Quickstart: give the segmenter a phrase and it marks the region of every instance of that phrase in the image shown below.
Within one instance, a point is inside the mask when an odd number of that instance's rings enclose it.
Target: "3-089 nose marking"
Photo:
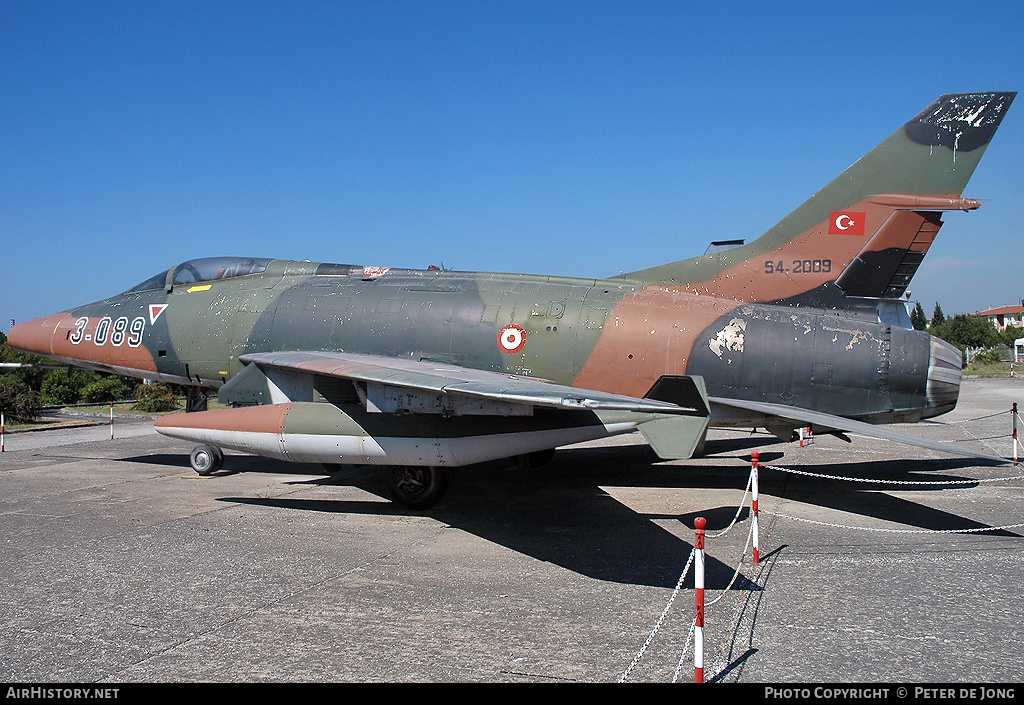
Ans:
[[[128,346],[135,348],[141,345],[146,324],[146,319],[141,316],[135,318],[130,321],[127,317],[120,317],[116,319],[106,316],[99,319],[92,334],[86,334],[90,319],[86,317],[78,318],[75,322],[75,329],[68,334],[68,341],[75,345],[91,340],[96,346],[103,346],[109,341],[112,346],[119,347],[127,342]]]

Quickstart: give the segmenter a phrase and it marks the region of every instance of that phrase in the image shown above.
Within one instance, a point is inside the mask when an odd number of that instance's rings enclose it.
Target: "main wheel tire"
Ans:
[[[195,447],[190,455],[190,463],[195,472],[201,476],[208,476],[220,469],[223,463],[223,452],[218,448],[203,444]]]
[[[393,466],[386,469],[385,476],[388,489],[394,500],[408,508],[415,509],[424,509],[433,506],[445,495],[450,482],[450,472],[447,468],[431,466]]]

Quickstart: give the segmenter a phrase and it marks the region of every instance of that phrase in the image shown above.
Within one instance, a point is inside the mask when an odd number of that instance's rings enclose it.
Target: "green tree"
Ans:
[[[39,395],[23,382],[10,376],[0,375],[0,409],[9,417],[24,421],[29,421],[37,417],[41,409],[41,404]]]
[[[173,392],[168,386],[160,383],[141,384],[136,388],[135,395],[138,401],[133,405],[133,409],[149,413],[154,413],[177,410],[178,406],[178,401]]]
[[[946,320],[941,308],[941,307],[937,301],[935,305],[930,323],[931,326],[933,327],[942,325]]]
[[[987,347],[998,344],[1000,340],[998,333],[993,325],[986,319],[969,314],[957,314],[937,325],[933,324],[931,333],[963,349],[970,347]]]
[[[1012,326],[1008,326],[998,334],[1002,342],[1012,349],[1016,339],[1024,338],[1024,328],[1020,328]]]
[[[0,331],[0,362],[7,363],[18,363],[28,366],[13,368],[0,368],[0,374],[20,381],[37,391],[39,390],[43,379],[47,371],[38,366],[45,361],[41,358],[29,355],[15,350],[8,345],[6,336]]]
[[[926,330],[928,325],[928,320],[926,317],[920,302],[917,302],[911,314],[910,318],[912,325],[915,330]]]
[[[88,381],[86,373],[76,370],[52,370],[43,377],[40,387],[40,394],[45,405],[61,405],[77,403],[80,398],[80,390]]]
[[[129,386],[120,378],[115,376],[97,376],[97,378],[87,383],[80,391],[80,398],[82,402],[91,403],[98,403],[118,401],[128,398],[130,394]]]

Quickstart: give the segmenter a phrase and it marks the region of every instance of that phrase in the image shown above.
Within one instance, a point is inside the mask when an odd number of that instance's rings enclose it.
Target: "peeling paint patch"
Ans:
[[[717,334],[717,336],[709,341],[709,347],[720,359],[725,351],[744,352],[744,338],[746,322],[740,319],[733,319],[726,327]]]
[[[835,333],[831,342],[836,343],[839,341],[839,334],[849,335],[851,340],[844,346],[846,350],[852,350],[855,345],[863,341],[869,341],[873,339],[869,332],[855,329],[836,328],[825,326],[824,330]]]
[[[867,340],[871,338],[867,333],[861,332],[854,332],[852,337],[850,341],[845,347],[846,350],[852,350],[855,344],[856,344],[862,340]]]

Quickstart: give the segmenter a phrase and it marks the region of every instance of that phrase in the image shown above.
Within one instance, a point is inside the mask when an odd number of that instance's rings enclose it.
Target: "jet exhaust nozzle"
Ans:
[[[952,344],[933,336],[930,339],[930,353],[926,391],[927,407],[922,414],[922,418],[929,418],[949,412],[955,408],[958,398],[962,372],[962,352]]]

